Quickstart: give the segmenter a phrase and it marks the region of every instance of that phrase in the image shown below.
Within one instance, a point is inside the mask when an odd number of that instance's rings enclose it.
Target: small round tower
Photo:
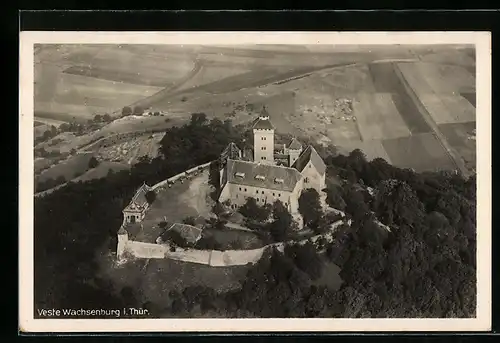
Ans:
[[[124,254],[126,250],[126,246],[128,242],[128,233],[124,226],[122,225],[118,231],[117,234],[117,240],[118,238],[117,247],[117,252],[116,250],[118,260],[122,260],[124,256]]]

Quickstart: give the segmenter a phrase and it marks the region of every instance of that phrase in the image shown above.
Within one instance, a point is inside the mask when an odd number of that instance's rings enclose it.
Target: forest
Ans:
[[[122,221],[122,209],[143,182],[153,184],[194,166],[216,159],[229,142],[244,144],[244,127],[231,125],[231,121],[210,120],[202,113],[193,114],[188,125],[168,129],[160,144],[161,157],[153,159],[143,159],[130,170],[110,174],[104,179],[71,183],[47,195],[35,199],[35,317],[40,308],[121,308],[125,306],[147,307],[154,316],[191,316],[199,314],[232,317],[475,317],[476,298],[476,176],[465,179],[451,172],[418,173],[392,166],[382,159],[368,161],[361,151],[355,150],[348,155],[329,154],[323,156],[327,167],[327,180],[333,175],[342,182],[327,182],[327,201],[330,206],[345,211],[353,223],[336,231],[334,241],[326,245],[323,253],[312,244],[286,247],[285,252],[271,251],[250,269],[239,289],[220,293],[205,287],[188,287],[182,291],[172,290],[169,303],[159,304],[140,300],[129,287],[119,290],[107,280],[98,277],[96,255],[103,251],[115,251],[116,233]],[[324,256],[341,268],[342,285],[336,290],[314,284],[324,271]],[[315,196],[303,196],[300,205],[310,227],[320,227],[322,213],[318,211]],[[288,219],[285,213],[272,234],[278,239],[287,231]]]

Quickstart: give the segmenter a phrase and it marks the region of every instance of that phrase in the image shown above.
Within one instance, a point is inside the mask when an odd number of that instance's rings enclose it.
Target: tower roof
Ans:
[[[269,117],[261,116],[260,117],[256,119],[253,123],[252,128],[255,129],[270,130],[274,130],[274,128],[270,120],[269,121]]]
[[[117,233],[119,235],[123,235],[128,234],[127,230],[122,226],[121,226]]]
[[[296,138],[292,138],[288,146],[288,148],[294,150],[298,150],[302,149],[302,145],[301,144]]]

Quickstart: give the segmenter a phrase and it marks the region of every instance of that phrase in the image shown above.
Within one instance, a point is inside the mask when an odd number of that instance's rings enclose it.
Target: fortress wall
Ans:
[[[282,242],[270,244],[258,249],[240,250],[228,250],[224,251],[210,250],[186,249],[178,248],[173,253],[167,244],[161,244],[147,243],[132,241],[128,241],[126,245],[125,250],[138,258],[167,258],[179,261],[202,264],[217,267],[237,266],[246,265],[250,263],[254,264],[258,262],[267,248],[273,247],[284,253],[285,243]],[[331,242],[333,239],[333,231],[322,235],[318,235],[308,238],[295,243],[304,244],[309,241],[315,242],[322,237]],[[332,225],[331,229],[333,230],[344,222],[340,220]]]
[[[154,191],[164,186],[168,186],[168,184],[173,183],[174,183],[181,178],[186,176],[196,171],[200,171],[204,170],[209,167],[212,162],[209,162],[204,164],[196,166],[186,171],[180,173],[158,183],[152,186],[150,189]]]
[[[126,245],[125,250],[130,253],[134,256],[138,258],[164,258],[167,251],[166,246],[157,244],[146,243],[134,241],[128,241]]]

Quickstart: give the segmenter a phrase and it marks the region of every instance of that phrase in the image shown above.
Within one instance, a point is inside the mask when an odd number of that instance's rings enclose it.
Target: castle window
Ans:
[[[246,193],[247,189],[247,188],[245,188],[244,190]]]
[[[256,199],[258,203],[260,200],[259,198]]]
[[[256,194],[260,193],[259,192],[259,190],[256,190]]]
[[[306,177],[304,181],[306,183],[310,182],[309,181],[307,177]]]
[[[261,191],[261,194],[264,194],[264,191]]]
[[[275,193],[273,193],[273,196],[275,196]]]
[[[285,206],[288,206],[288,204],[289,203],[285,202]]]
[[[280,195],[282,194],[278,193],[278,197],[280,197]]]
[[[266,160],[266,157],[264,155],[263,159]]]

